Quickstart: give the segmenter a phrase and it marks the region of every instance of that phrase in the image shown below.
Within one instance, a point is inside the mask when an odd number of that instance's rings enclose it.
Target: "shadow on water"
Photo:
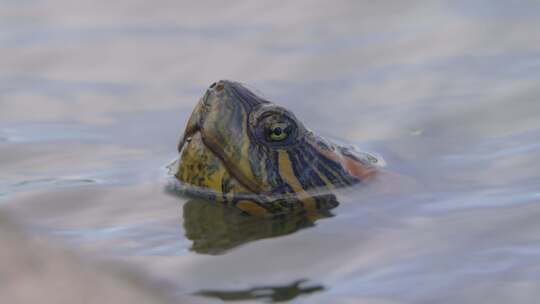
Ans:
[[[227,291],[211,290],[203,290],[195,294],[197,295],[215,298],[225,301],[258,300],[265,300],[274,302],[289,301],[296,298],[296,297],[322,291],[325,289],[323,285],[302,286],[307,280],[303,279],[294,282],[288,285],[272,286],[262,286],[244,290]]]
[[[262,239],[282,236],[290,234],[302,229],[314,226],[314,222],[319,219],[334,216],[327,210],[320,210],[314,214],[305,214],[275,219],[262,219],[247,215],[236,209],[210,201],[199,199],[192,199],[185,203],[183,210],[184,226],[186,237],[193,242],[191,250],[201,254],[217,255],[226,253],[229,250],[246,243]]]

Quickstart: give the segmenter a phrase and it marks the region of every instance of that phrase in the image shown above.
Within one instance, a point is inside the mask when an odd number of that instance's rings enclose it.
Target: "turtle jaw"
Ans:
[[[205,188],[218,193],[231,192],[259,193],[259,188],[255,182],[247,178],[235,169],[237,165],[230,155],[226,155],[222,146],[224,142],[228,142],[242,131],[237,129],[227,130],[227,124],[217,126],[223,119],[219,116],[234,106],[239,106],[234,101],[223,97],[229,83],[220,81],[207,90],[194,109],[187,123],[183,136],[178,145],[178,150],[180,154],[180,165],[176,177],[181,181],[201,188]]]
[[[253,152],[254,143],[251,138],[248,121],[249,115],[253,109],[266,102],[259,98],[238,83],[222,80],[211,86],[205,93],[196,106],[188,122],[184,133],[184,137],[180,142],[178,147],[181,152],[188,141],[197,133],[200,133],[201,143],[217,157],[232,176],[247,188],[252,194],[270,193],[271,186],[264,181],[264,176],[261,175],[263,163],[259,161],[260,155]]]
[[[202,133],[199,131],[195,131],[184,138],[180,152],[180,162],[175,176],[182,182],[206,192],[214,192],[219,194],[230,193],[249,193],[251,191],[235,178],[221,160],[204,142]]]
[[[204,95],[199,101],[193,111],[189,119],[182,137],[179,142],[177,149],[180,154],[182,153],[182,150],[185,144],[190,141],[193,136],[198,132],[200,132],[203,121],[205,115],[206,101],[208,98],[209,92],[207,91]]]
[[[180,155],[180,162],[176,176],[180,181],[190,185],[218,193],[222,191],[222,181],[224,176],[228,172],[222,163],[209,147],[207,147],[203,140],[202,127],[204,120],[209,92],[207,91],[199,101],[193,111],[187,123],[183,136],[179,142],[178,147],[178,151]]]

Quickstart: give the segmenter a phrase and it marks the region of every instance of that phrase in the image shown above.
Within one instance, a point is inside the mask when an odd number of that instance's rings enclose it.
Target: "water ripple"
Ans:
[[[58,188],[73,187],[85,185],[94,184],[98,182],[97,180],[86,178],[57,178],[54,177],[50,178],[43,178],[31,180],[24,180],[19,182],[11,183],[0,184],[0,197],[7,197],[16,193],[26,193],[38,190]]]

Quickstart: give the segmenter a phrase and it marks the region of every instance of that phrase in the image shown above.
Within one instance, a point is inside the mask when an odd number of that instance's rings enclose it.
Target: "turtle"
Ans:
[[[368,183],[376,177],[384,161],[373,153],[361,152],[351,146],[340,145],[311,131],[289,110],[258,95],[241,83],[228,80],[220,80],[211,84],[195,106],[178,145],[179,158],[173,169],[173,173],[185,193],[217,201],[240,210],[244,213],[259,217],[276,217],[330,209],[339,205],[334,194],[335,189]]]

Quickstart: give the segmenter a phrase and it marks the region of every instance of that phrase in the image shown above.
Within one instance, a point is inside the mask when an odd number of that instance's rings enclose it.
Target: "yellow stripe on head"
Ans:
[[[238,165],[240,172],[244,173],[246,178],[252,181],[256,181],[258,180],[255,175],[255,172],[253,172],[250,161],[251,156],[250,151],[251,142],[248,135],[247,130],[248,126],[246,109],[242,109],[242,139],[243,137],[240,156],[239,160]],[[261,186],[257,183],[254,184],[258,187]]]
[[[290,159],[288,153],[282,149],[278,153],[278,159],[279,171],[281,179],[285,181],[293,190],[299,198],[299,199],[307,210],[316,210],[316,203],[314,199],[304,191],[303,187],[298,179],[294,173]]]

